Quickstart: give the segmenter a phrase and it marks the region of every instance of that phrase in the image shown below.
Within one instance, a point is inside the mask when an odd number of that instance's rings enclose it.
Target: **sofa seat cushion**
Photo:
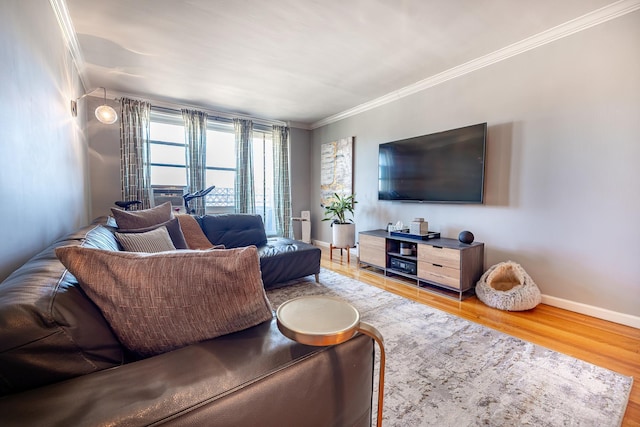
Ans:
[[[258,248],[262,273],[262,277],[265,287],[269,288],[278,283],[282,283],[290,280],[314,274],[318,274],[320,270],[321,249],[317,247],[297,240],[285,238],[269,238],[264,246]]]
[[[110,230],[100,224],[106,223],[106,216],[93,223],[59,239],[52,245],[35,256],[0,284],[0,395],[14,393],[122,364],[125,357],[124,349],[97,308],[86,296],[79,286],[75,277],[68,272],[53,253],[56,246],[75,245],[118,251],[118,244]]]

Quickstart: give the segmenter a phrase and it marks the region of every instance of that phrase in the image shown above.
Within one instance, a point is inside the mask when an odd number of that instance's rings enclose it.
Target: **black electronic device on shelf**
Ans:
[[[417,273],[417,263],[409,260],[391,257],[390,260],[390,269],[407,274],[416,275]]]

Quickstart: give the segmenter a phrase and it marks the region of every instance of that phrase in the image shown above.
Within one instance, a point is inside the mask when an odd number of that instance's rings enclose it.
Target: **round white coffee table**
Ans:
[[[360,320],[360,315],[356,308],[347,302],[336,298],[321,296],[305,296],[289,300],[280,305],[276,313],[278,329],[287,337],[302,344],[317,346],[326,346],[339,344],[347,341],[359,332],[371,337],[377,342],[380,349],[380,361],[378,395],[377,427],[382,425],[385,354],[383,338],[379,331],[374,327]]]

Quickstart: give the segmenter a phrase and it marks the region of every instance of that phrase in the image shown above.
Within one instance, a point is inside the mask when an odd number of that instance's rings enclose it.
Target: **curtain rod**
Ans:
[[[198,110],[206,113],[210,117],[216,120],[228,122],[232,122],[232,118],[239,118],[252,120],[256,124],[269,126],[273,125],[290,126],[287,122],[276,120],[258,118],[238,113],[233,113],[221,112],[204,108],[199,106],[174,104],[169,102],[146,99],[144,97],[111,91],[112,96],[114,96],[114,99],[118,100],[118,96],[136,99],[144,99],[151,103],[152,107],[165,112],[174,114],[176,113],[181,114],[181,109],[184,108]]]
[[[151,109],[157,113],[171,115],[169,116],[181,117],[181,111],[172,108],[162,107],[151,105]],[[254,130],[263,131],[271,131],[273,123],[267,123],[263,121],[257,121],[250,117],[244,116],[239,117],[249,119],[253,121],[253,126]],[[207,118],[214,121],[231,124],[233,123],[233,119],[229,117],[215,116],[205,111],[203,111],[207,114]]]
[[[165,113],[181,115],[181,110],[179,109],[172,108],[160,106],[152,105],[152,109]],[[229,117],[225,117],[211,114],[211,112],[204,110],[198,110],[205,112],[208,118],[219,121],[225,122],[232,123],[233,119]],[[241,117],[244,118],[246,117]]]

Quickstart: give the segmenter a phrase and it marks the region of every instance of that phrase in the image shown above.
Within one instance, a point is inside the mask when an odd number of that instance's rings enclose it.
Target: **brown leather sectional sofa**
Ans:
[[[62,238],[34,257],[0,284],[0,423],[4,426],[64,426],[141,425],[272,426],[296,425],[315,426],[370,426],[374,348],[372,340],[362,334],[343,344],[330,347],[311,347],[296,343],[280,334],[273,319],[254,327],[141,360],[128,352],[118,341],[101,313],[55,256],[55,246],[74,245],[118,251],[117,241],[103,219]]]

